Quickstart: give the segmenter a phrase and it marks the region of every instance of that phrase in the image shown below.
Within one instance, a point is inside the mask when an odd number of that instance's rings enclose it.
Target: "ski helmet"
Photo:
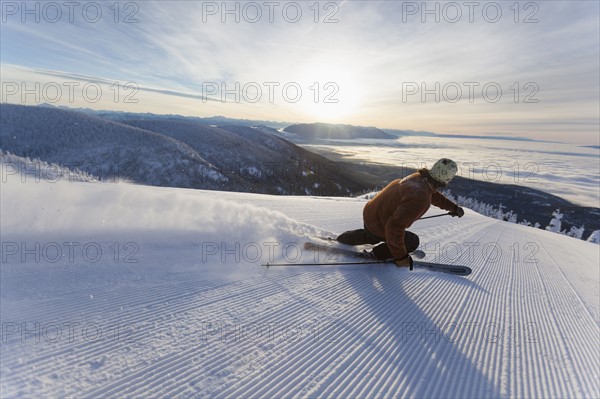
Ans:
[[[429,172],[432,178],[439,182],[444,184],[448,184],[453,178],[458,170],[457,164],[453,161],[446,158],[442,158],[435,163]]]

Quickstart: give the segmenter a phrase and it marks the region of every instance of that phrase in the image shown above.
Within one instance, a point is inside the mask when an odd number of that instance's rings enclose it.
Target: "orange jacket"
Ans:
[[[397,179],[390,183],[364,206],[363,219],[366,228],[377,237],[384,238],[393,256],[397,259],[404,257],[407,253],[404,243],[405,229],[411,226],[413,222],[421,217],[429,208],[431,204],[448,211],[453,211],[456,205],[436,190],[426,177],[419,172],[415,172],[401,180]]]

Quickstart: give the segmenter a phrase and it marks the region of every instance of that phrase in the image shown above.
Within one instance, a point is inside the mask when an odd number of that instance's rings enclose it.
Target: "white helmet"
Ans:
[[[457,164],[453,161],[446,158],[442,158],[435,163],[429,172],[432,178],[439,182],[444,184],[448,184],[454,177],[458,170]]]

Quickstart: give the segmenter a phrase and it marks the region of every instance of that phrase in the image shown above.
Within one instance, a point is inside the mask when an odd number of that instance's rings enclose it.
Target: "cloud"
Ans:
[[[21,23],[20,19],[10,18],[2,25],[2,62],[47,71],[57,71],[84,81],[103,76],[110,80],[137,82],[145,90],[167,95],[202,100],[202,84],[208,82],[244,83],[253,82],[303,82],[306,97],[311,94],[306,69],[320,70],[322,83],[336,77],[336,68],[355,81],[351,86],[354,96],[360,96],[360,105],[345,122],[422,130],[460,129],[461,124],[471,129],[473,120],[480,121],[479,131],[486,131],[485,121],[514,117],[526,125],[528,121],[542,121],[559,110],[565,121],[597,119],[598,97],[599,41],[598,2],[519,2],[501,2],[502,14],[498,22],[491,22],[494,10],[482,3],[472,11],[458,1],[462,18],[456,23],[448,22],[456,16],[446,3],[439,2],[351,1],[337,2],[302,2],[302,17],[294,23],[292,2],[279,2],[272,10],[257,1],[262,17],[256,22],[249,22],[255,15],[248,2],[214,2],[145,1],[119,4],[118,22],[115,22],[114,3],[103,3],[103,19],[91,24],[76,13],[74,23],[62,20],[58,23]],[[536,108],[503,101],[488,107],[486,103],[474,105],[467,101],[409,105],[402,101],[403,85],[409,82],[436,84],[478,82],[482,84],[496,82],[504,88],[504,100],[513,94],[510,88],[516,81],[521,89],[527,83],[537,83],[540,105]],[[302,104],[261,102],[243,107],[229,107],[223,114],[240,111],[266,119],[311,120]],[[438,7],[438,23],[435,14],[424,12],[425,7],[430,11]],[[589,136],[597,133],[597,128],[580,132]],[[530,111],[530,120],[523,114]],[[416,5],[418,12],[408,8]],[[135,22],[125,22],[127,16]],[[527,19],[538,22],[523,23]]]
[[[40,76],[46,76],[52,78],[58,78],[69,81],[95,83],[102,84],[110,86],[116,83],[123,84],[132,83],[138,85],[134,82],[118,82],[107,78],[99,77],[56,71],[44,70],[32,68],[20,68],[20,69],[29,71]],[[207,96],[179,91],[138,86],[138,90],[148,92],[181,97],[206,101],[221,101],[218,99]]]

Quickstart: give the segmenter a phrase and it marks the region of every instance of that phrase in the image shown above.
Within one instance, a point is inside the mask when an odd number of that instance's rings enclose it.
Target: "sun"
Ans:
[[[347,65],[323,61],[321,62],[312,62],[300,71],[301,83],[304,92],[298,104],[302,113],[312,119],[324,122],[340,122],[356,113],[359,109],[361,104],[360,76]]]

